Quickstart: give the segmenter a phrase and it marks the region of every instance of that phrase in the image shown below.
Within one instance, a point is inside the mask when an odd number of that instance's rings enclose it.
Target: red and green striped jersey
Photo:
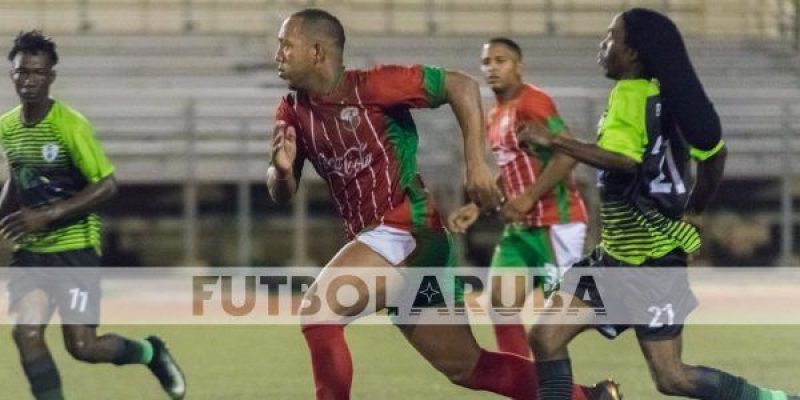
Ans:
[[[507,197],[512,199],[520,195],[531,185],[535,183],[552,156],[552,151],[542,148],[534,157],[520,149],[515,130],[518,121],[539,121],[546,124],[553,134],[561,133],[566,127],[549,95],[534,85],[524,84],[522,90],[515,98],[495,105],[490,111],[488,117],[488,129],[489,141],[499,167],[501,182]],[[575,222],[587,222],[587,214],[583,200],[576,186],[574,179],[570,173],[568,178],[560,182],[548,193],[541,197],[528,214],[527,223],[534,227]]]
[[[14,180],[16,194],[21,206],[31,208],[38,207],[73,196],[87,186],[113,174],[114,167],[106,156],[95,136],[92,125],[83,115],[60,101],[54,101],[48,113],[43,120],[34,125],[24,125],[21,121],[21,105],[0,117],[0,142]],[[47,231],[26,235],[15,244],[17,248],[34,252],[47,253],[92,248],[99,252],[101,247],[100,230],[100,219],[94,212],[58,224]]]
[[[386,65],[367,70],[346,70],[340,84],[332,93],[321,97],[313,97],[302,91],[290,94],[283,99],[276,112],[276,120],[283,120],[297,131],[297,161],[308,160],[327,184],[334,202],[345,223],[347,238],[352,238],[366,228],[382,224],[409,231],[424,229],[444,229],[440,218],[418,172],[417,161],[418,133],[410,112],[411,108],[436,108],[446,101],[444,69],[431,66],[400,66]]]

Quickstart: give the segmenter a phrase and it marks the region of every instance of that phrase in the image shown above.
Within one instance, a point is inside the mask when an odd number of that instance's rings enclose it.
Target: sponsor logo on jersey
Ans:
[[[372,162],[372,154],[367,152],[367,144],[363,143],[349,148],[342,156],[327,158],[323,155],[322,158],[322,165],[327,173],[337,175],[346,178],[351,178],[355,176],[361,171],[369,166]]]

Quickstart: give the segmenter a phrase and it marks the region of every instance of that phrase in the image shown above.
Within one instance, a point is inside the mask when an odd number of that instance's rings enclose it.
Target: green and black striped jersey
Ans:
[[[676,149],[688,146],[677,137],[661,134],[661,108],[659,84],[656,80],[620,80],[610,94],[607,109],[599,124],[597,145],[606,150],[627,156],[641,164],[649,159],[650,173],[625,173],[618,171],[601,171],[600,178],[602,204],[601,209],[601,245],[612,256],[622,262],[640,266],[646,259],[660,258],[678,247],[690,254],[700,248],[701,240],[694,226],[680,220],[690,188],[683,175],[689,154],[696,159],[704,160],[723,148],[722,140],[713,150],[703,152],[693,148],[682,153],[673,151],[669,143],[662,145],[662,141],[682,142],[670,144]],[[649,147],[648,142],[651,137],[657,138]],[[674,203],[665,205],[658,200],[665,200]],[[685,157],[673,157],[680,153]]]
[[[0,142],[15,183],[14,189],[20,206],[33,208],[73,196],[87,186],[113,174],[114,168],[99,144],[89,121],[77,111],[59,101],[55,101],[44,120],[32,126],[23,125],[20,105],[0,117]],[[47,253],[90,248],[100,251],[100,218],[92,213],[62,222],[47,231],[24,236],[16,244],[16,248],[36,252]]]

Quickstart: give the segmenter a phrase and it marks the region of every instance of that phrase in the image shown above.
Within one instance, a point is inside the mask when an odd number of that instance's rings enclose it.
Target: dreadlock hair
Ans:
[[[20,32],[14,40],[14,45],[8,54],[8,60],[12,62],[18,53],[35,54],[43,53],[48,55],[51,61],[51,67],[57,64],[59,59],[55,49],[56,45],[51,38],[47,37],[39,30],[31,30],[33,31]]]
[[[667,17],[655,11],[639,8],[633,8],[621,14],[624,20],[626,44],[638,53],[638,58],[643,67],[646,76],[657,79],[660,83],[664,112],[677,126],[686,141],[693,146],[702,150],[709,150],[718,144],[721,136],[721,127],[719,117],[703,88],[692,65],[681,34],[675,24]]]

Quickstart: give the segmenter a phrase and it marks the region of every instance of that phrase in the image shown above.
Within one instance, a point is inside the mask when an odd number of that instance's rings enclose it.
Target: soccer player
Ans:
[[[117,189],[113,166],[102,150],[87,119],[63,102],[49,97],[49,88],[57,76],[53,68],[59,61],[54,42],[37,30],[18,34],[8,55],[11,66],[10,76],[21,104],[0,117],[0,144],[9,163],[10,177],[4,186],[0,200],[0,233],[15,244],[8,287],[11,313],[15,315],[13,335],[24,371],[35,399],[63,399],[60,377],[44,339],[45,329],[56,307],[64,323],[62,330],[67,351],[76,359],[87,363],[146,364],[172,399],[182,399],[186,389],[183,375],[160,338],[151,336],[143,340],[132,340],[113,334],[98,335],[96,330],[99,317],[100,285],[99,274],[84,271],[60,273],[50,277],[32,267],[100,267],[100,221],[94,210],[114,195]]]
[[[586,209],[571,174],[576,162],[568,156],[544,149],[530,156],[519,145],[516,135],[516,126],[519,121],[535,120],[545,124],[553,135],[563,133],[565,126],[550,96],[539,88],[522,80],[522,52],[518,44],[509,38],[496,37],[484,44],[481,57],[481,69],[487,83],[495,94],[496,104],[489,112],[487,131],[490,145],[500,170],[500,183],[508,200],[502,207],[501,214],[507,224],[492,257],[491,266],[493,270],[521,267],[536,267],[547,274],[537,276],[537,286],[544,288],[545,293],[550,292],[560,277],[559,267],[568,267],[581,258],[586,232]],[[520,322],[506,321],[494,325],[499,350],[530,357],[530,352],[524,328]],[[455,232],[464,232],[478,218],[479,210],[473,202],[454,211],[448,219],[449,225]],[[493,304],[503,304],[499,287],[493,282],[491,291]],[[524,293],[516,293],[515,304],[522,304],[525,300]]]
[[[494,208],[500,203],[500,193],[483,158],[483,119],[477,82],[465,74],[431,66],[382,66],[368,70],[346,70],[343,61],[345,34],[340,21],[328,12],[317,9],[307,9],[295,13],[284,21],[278,34],[278,48],[275,55],[279,75],[293,91],[278,105],[272,141],[272,161],[267,173],[267,184],[272,198],[281,204],[290,200],[297,188],[304,160],[308,160],[328,185],[333,201],[343,219],[348,242],[327,264],[306,296],[307,303],[317,287],[326,287],[335,271],[353,270],[360,267],[381,267],[390,270],[419,266],[440,267],[451,265],[451,240],[417,172],[416,153],[418,137],[410,112],[410,108],[433,108],[449,102],[463,132],[467,177],[467,191],[479,207]],[[480,348],[466,322],[461,325],[397,325],[405,337],[422,356],[454,383],[470,389],[488,391],[518,399],[534,398],[536,391],[535,371],[532,361],[514,354],[488,352]],[[353,375],[352,361],[344,336],[344,318],[334,315],[325,323],[304,320],[302,331],[310,351],[317,399],[349,399]],[[354,307],[342,307],[336,315],[352,315]],[[574,399],[587,399],[583,392],[576,386]]]
[[[574,267],[672,267],[673,276],[687,267],[687,254],[701,246],[696,228],[681,220],[683,212],[700,213],[707,207],[721,180],[726,156],[719,118],[693,69],[681,35],[672,21],[657,12],[635,8],[616,15],[600,47],[599,61],[608,78],[618,81],[610,94],[608,107],[600,124],[596,143],[585,143],[567,135],[551,136],[544,126],[529,123],[519,126],[520,139],[530,148],[543,147],[568,155],[600,169],[602,237],[601,245]],[[682,317],[676,323],[665,318],[657,323],[635,326],[637,338],[659,392],[668,395],[711,400],[786,400],[785,392],[763,389],[722,371],[705,367],[687,365],[682,360]],[[534,326],[531,338],[539,373],[539,400],[570,399],[572,372],[567,349],[568,343],[589,325],[541,325]],[[669,297],[672,316],[686,316],[696,304],[684,274],[681,279],[671,284]],[[664,303],[652,303],[654,287],[643,289],[624,281],[614,281],[614,290],[624,294],[635,309],[660,308]],[[688,152],[698,161],[696,187],[690,192],[684,177],[688,160]],[[596,329],[608,337],[617,336],[626,326],[597,325]],[[591,307],[592,300],[572,299]]]

